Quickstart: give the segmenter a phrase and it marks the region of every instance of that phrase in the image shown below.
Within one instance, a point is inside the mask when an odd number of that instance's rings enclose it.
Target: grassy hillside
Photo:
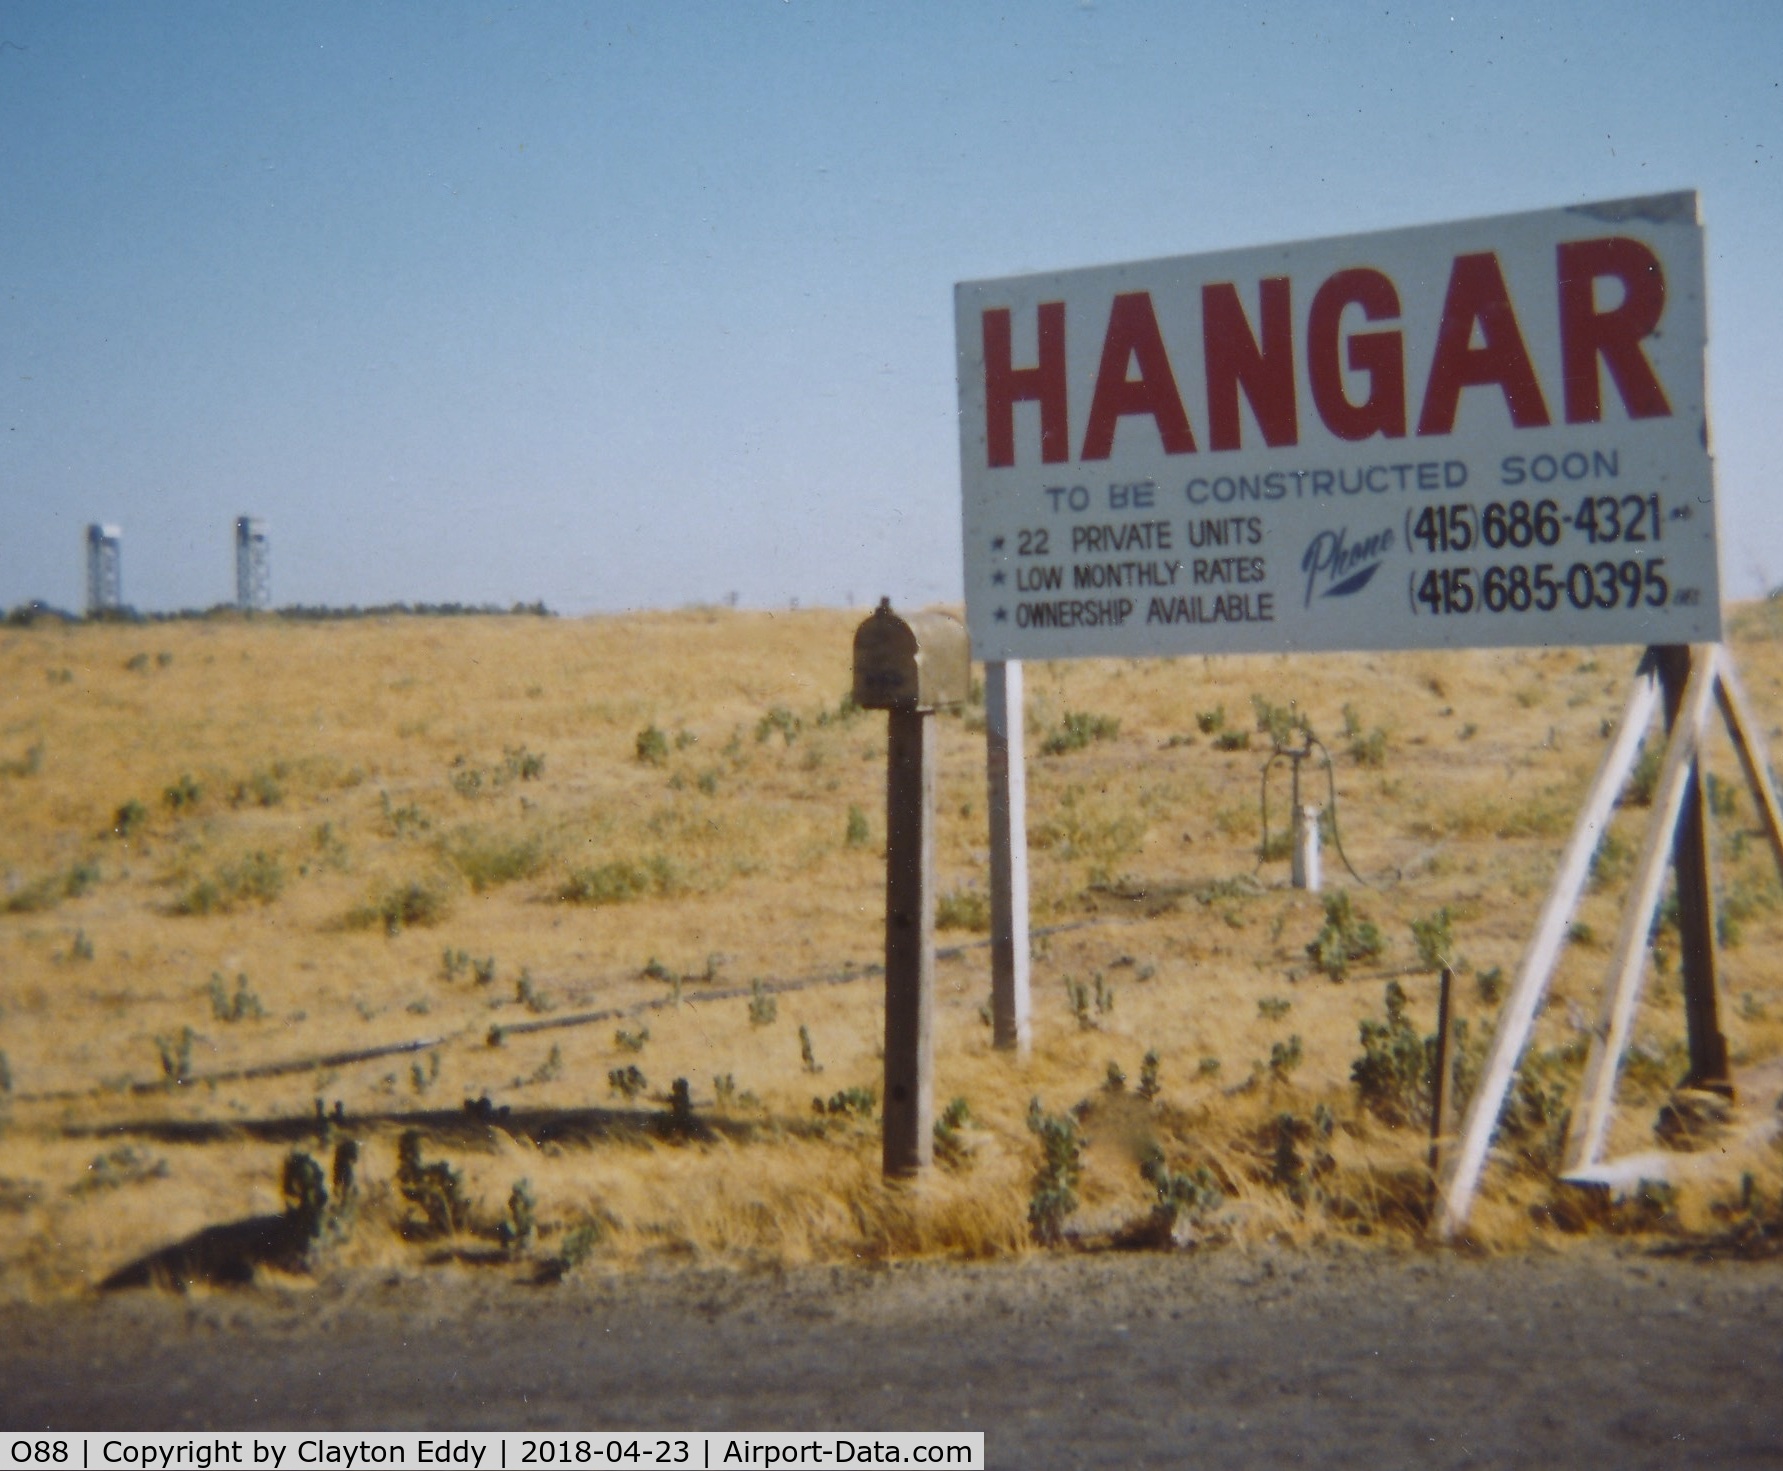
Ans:
[[[286,1156],[359,1143],[355,1215],[332,1223],[315,1264],[489,1259],[521,1272],[668,1258],[755,1262],[1029,1250],[1047,1127],[1065,1166],[1068,1109],[1085,1144],[1075,1212],[1040,1221],[1091,1242],[1142,1231],[1164,1182],[1185,1237],[1413,1232],[1423,1208],[1421,1093],[1387,1068],[1369,1106],[1352,1080],[1365,1022],[1385,1024],[1388,982],[1406,993],[1405,1026],[1377,1034],[1377,1057],[1434,1026],[1434,954],[1452,959],[1473,1049],[1488,1032],[1637,659],[1636,649],[1058,664],[1028,668],[1035,1053],[1021,1062],[989,1048],[982,711],[941,717],[939,1102],[967,1100],[935,1178],[906,1189],[879,1184],[876,1122],[883,887],[884,720],[846,702],[853,613],[698,611],[622,618],[204,622],[5,629],[0,646],[0,1275],[19,1294],[71,1291],[202,1229],[280,1213]],[[1522,1105],[1475,1220],[1482,1241],[1509,1244],[1582,1217],[1550,1175],[1559,1099],[1575,1079],[1645,811],[1631,800],[1612,826],[1536,1039]],[[1728,1035],[1757,1092],[1783,1047],[1780,887],[1720,735],[1711,750]],[[1259,703],[1305,714],[1333,755],[1343,853],[1326,845],[1326,879],[1385,945],[1332,976],[1321,898],[1289,890],[1284,849],[1259,866]],[[1683,1067],[1674,931],[1662,927],[1613,1148],[1652,1148],[1655,1115]],[[1647,1202],[1649,1225],[1711,1230],[1775,1189],[1775,1156],[1761,1148],[1697,1191]],[[1735,653],[1772,740],[1783,717],[1782,624],[1769,604],[1736,618]],[[397,1153],[413,1128],[421,1161],[455,1171],[450,1231],[432,1230]],[[1279,767],[1269,788],[1272,836],[1286,821],[1288,788]]]

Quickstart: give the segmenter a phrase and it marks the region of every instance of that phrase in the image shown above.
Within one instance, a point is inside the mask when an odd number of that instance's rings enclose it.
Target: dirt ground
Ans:
[[[1093,1466],[1777,1466],[1783,1455],[1783,1264],[1693,1260],[1603,1243],[1487,1259],[1438,1252],[1225,1250],[1196,1255],[1077,1255],[973,1266],[920,1264],[752,1275],[692,1271],[576,1279],[549,1289],[520,1289],[468,1270],[378,1274],[186,1297],[147,1292],[0,1310],[0,1420],[7,1428],[983,1429],[990,1466],[1037,1468]]]

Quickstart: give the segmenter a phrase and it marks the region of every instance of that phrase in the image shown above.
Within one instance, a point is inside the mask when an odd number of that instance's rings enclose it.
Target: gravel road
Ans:
[[[0,1419],[7,1428],[983,1429],[992,1467],[1783,1466],[1783,1263],[1692,1262],[1601,1246],[1489,1260],[1358,1250],[1048,1258],[975,1266],[933,1264],[751,1276],[690,1271],[523,1288],[474,1268],[182,1297],[138,1291],[52,1307],[0,1307]]]

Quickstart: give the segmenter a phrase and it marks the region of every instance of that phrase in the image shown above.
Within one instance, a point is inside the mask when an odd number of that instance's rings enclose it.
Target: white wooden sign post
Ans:
[[[1026,1054],[1030,1046],[1030,940],[1022,665],[1017,661],[991,661],[985,665],[985,689],[990,846],[993,1045]]]

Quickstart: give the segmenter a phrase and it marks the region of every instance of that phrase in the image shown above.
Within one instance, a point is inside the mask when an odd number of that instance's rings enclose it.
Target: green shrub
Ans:
[[[871,1118],[876,1106],[876,1097],[870,1089],[859,1087],[852,1087],[835,1092],[827,1101],[820,1099],[813,1099],[814,1110],[817,1114],[837,1117]]]
[[[362,928],[380,924],[388,935],[394,936],[409,927],[430,927],[444,921],[451,908],[450,895],[443,885],[430,881],[411,879],[385,891],[370,906],[354,911],[349,920]]]
[[[633,1063],[624,1067],[611,1069],[608,1073],[608,1082],[610,1090],[618,1093],[629,1101],[644,1093],[648,1086],[646,1075]]]
[[[1269,1154],[1268,1181],[1286,1192],[1297,1205],[1304,1206],[1315,1190],[1318,1179],[1335,1167],[1333,1156],[1322,1146],[1335,1129],[1335,1118],[1322,1104],[1308,1121],[1284,1111],[1262,1129],[1259,1141]]]
[[[1028,1215],[1031,1232],[1039,1245],[1055,1245],[1063,1240],[1064,1222],[1078,1207],[1075,1187],[1081,1178],[1084,1141],[1076,1121],[1068,1114],[1055,1115],[1044,1112],[1037,1097],[1031,1101],[1026,1125],[1041,1143],[1041,1159],[1033,1179]]]
[[[958,929],[982,933],[990,930],[990,908],[988,896],[975,889],[956,889],[940,896],[936,903],[936,926],[940,929]]]
[[[1089,987],[1067,975],[1062,980],[1070,1009],[1080,1028],[1086,1030],[1095,1028],[1097,1024],[1091,1012]]]
[[[1203,1229],[1209,1218],[1223,1206],[1225,1198],[1216,1178],[1205,1165],[1196,1166],[1192,1171],[1177,1171],[1170,1168],[1161,1149],[1154,1145],[1147,1153],[1140,1166],[1141,1177],[1154,1187],[1157,1198],[1152,1217],[1154,1231],[1168,1241],[1175,1239],[1183,1225]]]
[[[170,811],[177,813],[195,808],[201,800],[202,790],[189,774],[182,774],[178,780],[164,789],[163,799]]]
[[[309,1154],[294,1150],[284,1161],[281,1184],[285,1205],[285,1217],[304,1242],[314,1241],[321,1234],[328,1202],[328,1194],[321,1166]]]
[[[1311,722],[1291,705],[1279,706],[1258,695],[1252,695],[1252,702],[1257,731],[1268,736],[1274,748],[1285,748],[1294,744],[1297,736],[1311,737],[1312,733]]]
[[[1476,993],[1481,1003],[1486,1006],[1497,1006],[1504,996],[1504,975],[1502,967],[1494,966],[1478,973],[1475,979]]]
[[[274,771],[260,770],[237,784],[230,798],[231,805],[237,808],[248,805],[270,808],[279,805],[283,800],[285,793],[275,772],[283,771],[283,767],[275,767]]]
[[[1271,1075],[1277,1082],[1284,1083],[1303,1060],[1302,1040],[1298,1034],[1293,1034],[1285,1041],[1272,1044],[1268,1068]]]
[[[751,997],[748,1009],[749,1020],[752,1026],[764,1026],[773,1023],[777,1017],[777,997],[766,992],[760,980],[755,978],[751,983]]]
[[[1342,708],[1343,734],[1351,759],[1361,766],[1378,767],[1384,764],[1387,751],[1387,737],[1385,731],[1378,727],[1365,731],[1360,717],[1352,705],[1347,704]]]
[[[968,1160],[971,1151],[961,1130],[972,1121],[968,1103],[964,1097],[956,1097],[949,1103],[932,1127],[935,1157],[945,1166],[956,1167]]]
[[[1627,780],[1620,798],[1621,804],[1640,808],[1651,807],[1664,757],[1664,742],[1650,741],[1643,745]]]
[[[465,827],[442,845],[442,852],[469,884],[473,892],[480,893],[501,885],[532,877],[543,867],[545,860],[542,842],[536,835],[516,838]]]
[[[1140,1080],[1137,1090],[1139,1096],[1149,1102],[1155,1100],[1159,1095],[1161,1089],[1160,1074],[1161,1060],[1156,1050],[1148,1050],[1143,1056]]]
[[[213,913],[228,913],[246,902],[270,904],[282,893],[285,879],[282,866],[276,858],[262,851],[256,851],[239,860],[223,865],[211,877],[199,880],[190,886],[175,904],[176,912],[187,915],[207,915]]]
[[[244,973],[238,974],[236,989],[232,997],[220,972],[212,972],[208,988],[213,1017],[217,1021],[230,1023],[263,1018],[264,1013],[261,1003],[250,987],[248,976]]]
[[[1271,1021],[1280,1021],[1291,1009],[1293,1004],[1289,999],[1278,997],[1265,997],[1258,1000],[1259,1017]]]
[[[1363,1019],[1358,1025],[1363,1053],[1352,1063],[1351,1076],[1363,1105],[1386,1123],[1396,1126],[1428,1122],[1435,1039],[1424,1039],[1406,1016],[1406,993],[1396,980],[1388,982],[1385,989],[1386,1020]]]
[[[140,801],[131,799],[119,807],[114,815],[112,831],[120,838],[129,838],[146,826],[149,815],[147,810]]]
[[[616,904],[646,896],[667,894],[675,885],[674,870],[667,859],[658,855],[641,864],[627,860],[616,860],[590,868],[576,869],[558,890],[558,897],[565,902],[595,905]]]
[[[416,1130],[408,1130],[399,1137],[397,1183],[401,1196],[421,1211],[419,1231],[429,1236],[450,1235],[468,1225],[473,1208],[464,1193],[462,1177],[445,1162],[426,1163],[422,1156],[422,1134]],[[417,1227],[411,1220],[411,1230]]]
[[[537,1238],[537,1199],[528,1180],[522,1178],[513,1185],[508,1201],[506,1217],[498,1224],[497,1233],[504,1250],[513,1256],[531,1250]]]
[[[782,736],[784,744],[790,746],[802,730],[802,722],[800,718],[784,706],[774,706],[757,723],[755,738],[758,743],[765,743],[777,730]]]
[[[1334,980],[1343,981],[1351,964],[1379,957],[1385,951],[1387,942],[1374,922],[1356,915],[1347,891],[1337,889],[1323,898],[1325,922],[1318,935],[1306,946],[1306,952],[1320,970]]]
[[[850,847],[865,846],[869,841],[870,834],[868,820],[863,810],[857,805],[850,805],[848,810],[845,835],[845,844]]]
[[[555,1003],[537,988],[527,969],[523,967],[516,981],[516,1001],[536,1016],[553,1011]]]
[[[523,745],[515,748],[504,748],[504,771],[509,778],[524,781],[541,779],[545,766],[545,755],[537,753],[532,753]]]
[[[1250,746],[1250,732],[1232,729],[1222,729],[1214,736],[1214,746],[1216,750],[1229,753],[1248,750]]]
[[[1204,735],[1213,735],[1224,728],[1226,716],[1223,705],[1208,711],[1196,713],[1194,718],[1198,730]]]
[[[190,1074],[192,1044],[196,1039],[196,1034],[191,1027],[185,1026],[177,1033],[154,1038],[164,1077],[169,1082],[183,1082]]]
[[[805,1071],[813,1074],[823,1072],[822,1065],[816,1060],[812,1041],[808,1028],[805,1024],[801,1024],[798,1029],[802,1062]]]
[[[1093,742],[1114,739],[1118,734],[1120,722],[1116,718],[1085,712],[1067,712],[1063,716],[1058,730],[1050,733],[1043,739],[1040,749],[1042,755],[1060,755],[1083,749]]]
[[[652,723],[638,733],[635,742],[635,757],[641,763],[659,767],[667,761],[669,754],[668,742],[663,732]]]
[[[1446,905],[1429,915],[1409,921],[1419,960],[1419,969],[1434,973],[1453,964],[1454,946],[1452,931],[1452,912]]]

